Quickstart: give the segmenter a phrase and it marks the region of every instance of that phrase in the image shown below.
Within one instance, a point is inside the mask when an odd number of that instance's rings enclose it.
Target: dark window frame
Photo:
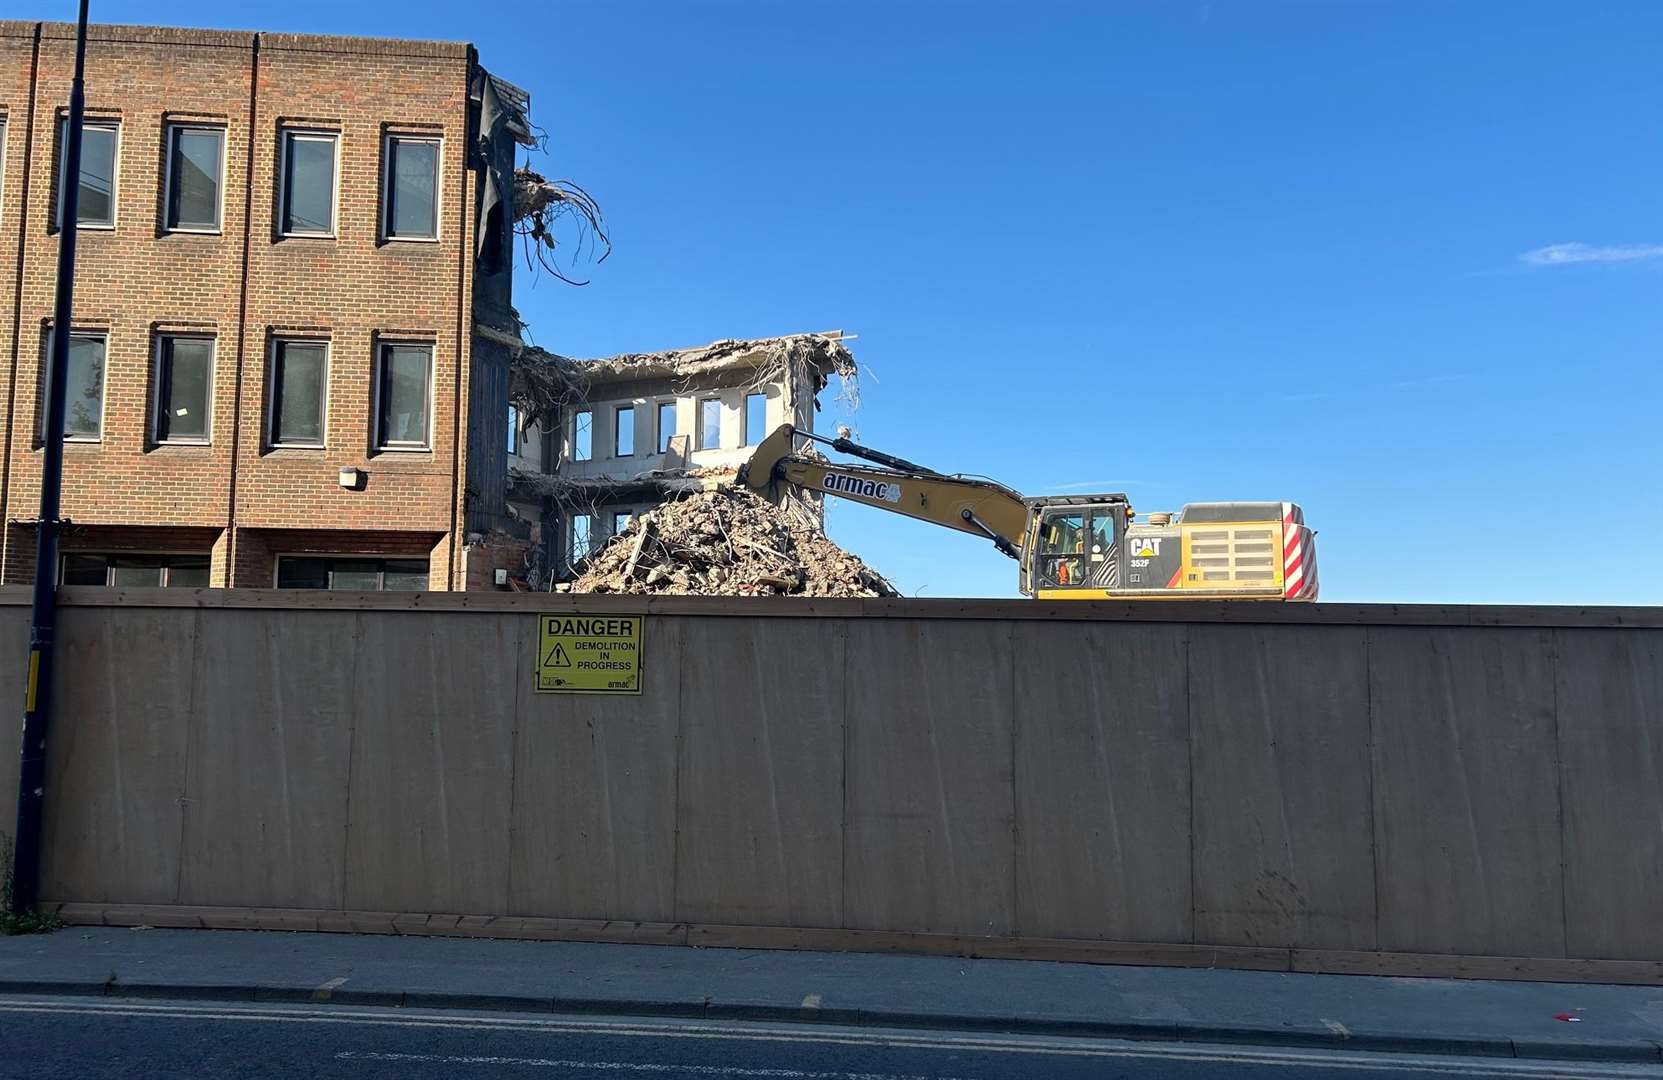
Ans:
[[[665,402],[658,402],[656,410],[656,452],[661,454],[669,452],[669,443],[678,433],[678,406],[676,400]],[[664,425],[665,410],[669,410],[671,421],[667,432]]]
[[[223,228],[226,165],[227,161],[227,128],[222,125],[177,121],[171,121],[166,124],[167,131],[164,149],[163,228],[164,232],[206,235],[221,235]],[[212,226],[193,223],[184,224],[173,221],[174,186],[176,175],[174,167],[179,137],[185,133],[213,133],[219,144],[218,174],[216,180],[215,214]]]
[[[109,360],[110,330],[103,328],[75,330],[70,330],[71,346],[76,338],[101,341],[102,347],[102,368],[99,385],[98,431],[92,435],[71,432],[68,428],[68,402],[66,396],[66,429],[63,441],[90,444],[103,443],[109,385]],[[47,378],[51,364],[55,327],[48,327],[44,340],[44,349],[37,381],[37,429],[36,446],[44,446],[46,433],[46,406]]]
[[[441,135],[399,131],[391,131],[384,134],[383,143],[382,195],[381,204],[381,235],[384,242],[438,243],[442,228],[442,186],[444,141]],[[396,143],[429,144],[435,149],[434,157],[431,232],[426,234],[400,233],[395,231],[395,185]]]
[[[430,452],[433,448],[433,432],[435,421],[435,396],[436,345],[433,341],[385,339],[377,342],[376,351],[373,421],[374,425],[374,445],[376,452]],[[389,359],[395,349],[420,349],[426,356],[423,410],[423,439],[419,442],[412,440],[390,440],[386,437],[387,411],[387,399],[390,388]]]
[[[217,337],[211,334],[169,331],[157,333],[155,340],[152,374],[153,378],[154,398],[151,410],[151,438],[154,445],[161,446],[173,445],[196,446],[211,445],[213,440],[214,384],[217,365]],[[201,436],[175,436],[163,434],[163,426],[172,378],[171,363],[172,355],[167,345],[182,340],[208,342],[209,348],[208,372],[203,405],[205,434]]]
[[[697,440],[693,450],[697,452],[708,452],[722,449],[721,434],[724,405],[720,397],[708,396],[698,399],[697,429]],[[706,418],[707,405],[716,405],[715,427],[715,443],[711,446],[706,446],[706,437],[710,427]]]
[[[103,585],[90,587],[116,587],[113,579],[118,559],[136,559],[190,560],[194,563],[200,561],[211,575],[212,560],[211,553],[187,551],[122,551],[108,552],[71,550],[59,552],[58,584],[63,585],[70,558],[100,558],[105,560],[105,581]],[[200,588],[213,586],[173,586],[169,580],[175,567],[171,565],[164,565],[157,568],[163,573],[158,588],[189,587]]]
[[[0,115],[0,192],[4,191],[5,172],[8,159],[7,144],[10,129],[9,116]],[[5,218],[4,212],[7,204],[0,200],[0,227],[3,227]]]
[[[571,458],[572,462],[586,462],[594,460],[594,414],[592,408],[574,410],[573,415]],[[589,448],[586,454],[579,454],[579,435],[584,426],[580,420],[584,417],[588,417]]]
[[[570,518],[570,541],[568,562],[574,566],[578,563],[591,557],[597,550],[595,529],[597,524],[596,515],[587,513],[583,514],[572,514]],[[581,520],[587,523],[584,533],[584,547],[580,552],[578,544],[578,523]]]
[[[519,408],[511,403],[507,410],[508,437],[507,446],[507,454],[519,456],[523,449],[524,433],[520,420]]]
[[[335,130],[285,127],[280,129],[280,147],[278,181],[277,230],[280,236],[286,239],[337,239],[339,234],[340,214],[341,132]],[[296,141],[329,141],[333,148],[333,167],[331,177],[330,221],[328,230],[293,229],[290,219],[290,160],[292,144]]]
[[[300,337],[277,337],[272,339],[268,355],[267,390],[267,406],[265,410],[266,446],[270,450],[285,449],[317,450],[326,448],[328,440],[329,387],[332,362],[332,342],[326,338]],[[285,440],[280,437],[279,416],[282,389],[280,375],[279,352],[292,345],[322,347],[323,359],[319,387],[319,435],[317,441]]]
[[[80,218],[85,206],[79,203],[77,228],[112,232],[119,226],[119,199],[123,120],[118,117],[89,117],[83,119],[83,139],[86,130],[109,130],[113,132],[113,143],[110,185],[110,213],[108,221],[85,220]],[[62,230],[68,179],[65,175],[67,161],[69,117],[61,114],[58,119],[58,151],[55,169],[57,180],[57,195],[53,217],[54,230]],[[85,161],[83,144],[83,167]]]
[[[344,591],[430,591],[430,589],[412,590],[386,590],[385,583],[389,565],[407,563],[424,563],[431,584],[432,560],[430,556],[401,556],[303,553],[279,553],[274,560],[273,587],[298,590],[305,587],[282,585],[283,563],[301,560],[325,563],[326,584],[322,587],[322,591],[336,591],[332,583],[334,571],[332,563],[375,563],[377,584],[375,590],[339,590]]]
[[[636,408],[633,404],[614,406],[613,415],[613,458],[633,458],[636,454],[637,437]],[[623,452],[621,444],[621,435],[620,418],[624,412],[630,413],[630,448],[628,453]]]
[[[765,391],[750,391],[743,395],[741,404],[742,436],[742,445],[747,447],[758,446],[767,433],[767,417],[768,395]],[[751,431],[750,405],[753,399],[762,399],[762,413],[759,431]]]

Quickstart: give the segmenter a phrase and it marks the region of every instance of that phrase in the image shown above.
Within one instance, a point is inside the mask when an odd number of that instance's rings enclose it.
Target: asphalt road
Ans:
[[[0,997],[0,1076],[9,1078],[326,1077],[467,1080],[474,1077],[687,1080],[729,1077],[739,1080],[1066,1080],[1136,1078],[1263,1080],[1292,1075],[1322,1080],[1367,1077],[1657,1077],[1657,1067],[1311,1051],[1015,1036],[973,1032],[909,1031],[641,1018],[611,1018],[350,1007],[56,998]]]

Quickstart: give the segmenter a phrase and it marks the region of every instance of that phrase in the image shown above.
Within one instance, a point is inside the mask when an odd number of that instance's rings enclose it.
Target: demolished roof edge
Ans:
[[[587,378],[598,381],[630,381],[657,377],[760,367],[768,358],[756,354],[774,345],[787,345],[797,342],[818,342],[828,346],[825,357],[815,358],[814,366],[827,375],[838,369],[839,352],[846,368],[858,367],[844,342],[853,337],[840,330],[789,334],[758,338],[724,338],[698,346],[616,354],[608,357],[588,358],[565,357],[533,345],[524,346],[524,354],[534,362],[566,364],[583,371]]]

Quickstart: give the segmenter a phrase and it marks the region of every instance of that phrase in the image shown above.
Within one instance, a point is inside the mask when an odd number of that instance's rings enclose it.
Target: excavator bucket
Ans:
[[[737,478],[740,484],[778,504],[783,494],[776,475],[778,464],[795,451],[795,430],[792,425],[786,424],[779,427],[758,445],[748,462],[740,468]]]

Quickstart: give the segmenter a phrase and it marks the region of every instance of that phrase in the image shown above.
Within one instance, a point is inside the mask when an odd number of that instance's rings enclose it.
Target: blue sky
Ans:
[[[852,421],[864,441],[942,470],[988,473],[1029,494],[1124,489],[1140,512],[1223,498],[1296,499],[1318,532],[1326,601],[1663,603],[1663,422],[1663,303],[1662,4],[1146,3],[987,5],[964,3],[554,3],[485,7],[419,2],[213,4],[175,0],[165,17],[178,24],[474,40],[487,67],[528,88],[551,151],[535,167],[579,181],[604,205],[617,249],[585,289],[523,280],[517,301],[541,345],[579,356],[838,327],[857,333],[864,405]],[[977,540],[845,504],[831,513],[831,532],[913,594],[1014,595],[1015,565]],[[154,22],[153,3],[99,1],[96,21]],[[513,24],[491,13],[537,9],[543,20]]]

